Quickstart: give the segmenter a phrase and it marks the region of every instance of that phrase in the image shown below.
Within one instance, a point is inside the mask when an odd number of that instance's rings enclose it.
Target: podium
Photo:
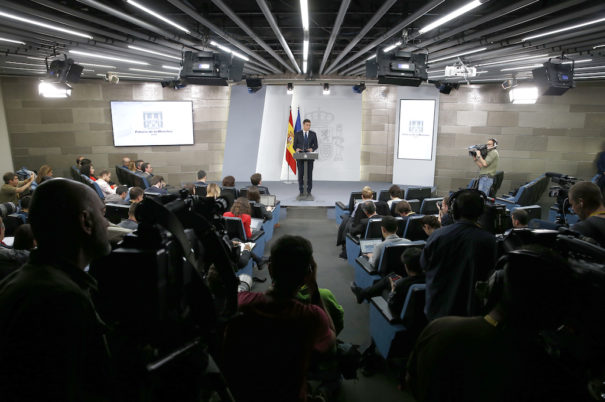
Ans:
[[[313,201],[314,197],[310,194],[307,193],[308,171],[308,163],[310,160],[314,160],[318,159],[318,152],[298,152],[293,154],[294,159],[298,161],[300,160],[303,161],[303,167],[304,165],[303,174],[303,194],[296,197],[297,201]]]

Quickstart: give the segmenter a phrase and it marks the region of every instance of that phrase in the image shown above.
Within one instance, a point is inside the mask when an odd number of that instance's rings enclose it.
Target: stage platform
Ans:
[[[379,182],[330,181],[314,181],[312,190],[312,194],[315,199],[314,201],[297,201],[296,199],[299,194],[297,180],[292,180],[291,182],[273,181],[263,181],[262,185],[268,187],[271,194],[275,194],[280,202],[282,207],[299,206],[322,207],[334,207],[336,201],[341,201],[347,204],[351,192],[356,191],[361,191],[363,186],[368,185],[378,194],[381,190],[388,189],[393,183]],[[236,182],[236,188],[241,188],[249,186],[250,182]],[[401,188],[413,187],[402,185]]]

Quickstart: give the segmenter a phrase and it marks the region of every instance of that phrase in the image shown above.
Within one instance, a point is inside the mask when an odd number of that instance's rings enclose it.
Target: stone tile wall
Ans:
[[[211,181],[221,179],[230,95],[229,87],[190,86],[177,91],[163,87],[158,83],[135,83],[121,82],[118,86],[98,81],[74,84],[71,99],[42,99],[37,92],[38,80],[30,78],[4,78],[1,82],[8,130],[15,168],[23,166],[36,169],[43,164],[51,164],[57,176],[69,177],[69,169],[79,154],[91,159],[97,171],[108,168],[112,172],[123,156],[128,156],[132,159],[142,159],[151,163],[155,174],[163,175],[168,183],[178,185],[183,182],[193,182],[198,169],[206,170]],[[134,100],[193,100],[194,146],[113,147],[110,105],[111,100],[129,101]]]
[[[469,145],[484,143],[492,136],[499,140],[500,169],[505,171],[504,181],[499,193],[504,193],[548,171],[563,173],[590,180],[595,171],[593,161],[605,138],[605,85],[587,85],[582,82],[562,96],[541,97],[535,105],[513,105],[508,102],[508,94],[497,85],[463,86],[447,95],[441,95],[440,101],[435,180],[438,193],[443,195],[450,190],[465,186],[477,171],[466,149]],[[391,181],[396,108],[395,91],[388,87],[374,86],[365,91],[363,101],[361,175],[362,180]]]

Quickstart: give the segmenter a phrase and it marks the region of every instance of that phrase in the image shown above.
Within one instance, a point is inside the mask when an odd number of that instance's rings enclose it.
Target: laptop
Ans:
[[[261,228],[262,230],[263,221],[264,223],[263,219],[255,218],[251,218],[251,230],[254,234],[254,232],[258,232]]]
[[[261,195],[260,198],[260,203],[264,204],[265,206],[274,207],[276,202],[276,195]]]
[[[360,242],[361,253],[363,254],[372,253],[375,245],[382,243],[382,239],[361,239]]]

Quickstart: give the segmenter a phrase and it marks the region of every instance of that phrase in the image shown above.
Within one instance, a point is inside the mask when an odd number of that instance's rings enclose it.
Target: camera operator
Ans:
[[[596,184],[589,182],[578,182],[569,189],[569,201],[573,211],[577,214],[581,221],[572,226],[571,229],[585,236],[593,239],[600,244],[600,246],[605,248],[605,208],[600,190]]]
[[[29,262],[0,283],[0,400],[5,401],[109,401],[109,359],[104,334],[105,325],[100,321],[90,294],[96,291],[96,281],[84,271],[92,260],[108,254],[111,250],[107,232],[108,223],[104,216],[104,204],[90,187],[70,180],[56,179],[42,183],[34,192],[29,217],[38,248],[30,254]]]
[[[494,180],[494,176],[498,168],[499,156],[497,149],[496,151],[497,142],[494,138],[487,140],[487,154],[484,158],[479,150],[476,149],[473,159],[479,168],[478,186],[478,190],[483,191],[487,197],[489,196],[490,190]]]

